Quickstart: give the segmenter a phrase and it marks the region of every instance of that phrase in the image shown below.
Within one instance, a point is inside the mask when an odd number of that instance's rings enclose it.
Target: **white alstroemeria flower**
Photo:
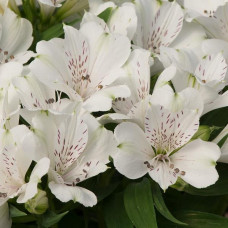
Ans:
[[[129,89],[124,85],[116,86],[112,86],[112,84],[121,74],[121,68],[129,57],[130,53],[130,42],[128,38],[117,34],[107,34],[100,25],[95,22],[89,22],[84,24],[79,31],[69,26],[64,26],[65,34],[65,39],[54,39],[48,42],[44,41],[39,42],[37,46],[38,57],[31,63],[30,67],[34,75],[45,84],[53,88],[67,93],[71,99],[78,100],[80,96],[84,102],[84,108],[90,111],[105,111],[111,109],[112,101],[117,97],[126,97],[130,95]]]
[[[119,145],[119,151],[114,158],[114,164],[117,170],[128,178],[134,179],[142,177],[147,173],[165,190],[171,185],[175,183],[178,177],[195,187],[200,188],[206,187],[215,183],[219,177],[215,167],[216,162],[220,156],[220,150],[216,144],[209,142],[205,142],[199,139],[188,143],[197,130],[199,123],[199,116],[196,110],[192,110],[184,109],[178,112],[171,112],[161,106],[151,105],[145,118],[145,132],[134,123],[123,123],[117,126],[114,133]]]
[[[132,39],[135,34],[137,26],[137,18],[134,5],[131,3],[125,3],[119,6],[117,6],[112,2],[102,2],[94,0],[90,0],[89,3],[90,7],[90,11],[89,13],[85,13],[82,20],[82,24],[89,21],[97,21],[104,29],[109,31],[113,33],[121,34],[127,36],[131,41]],[[107,24],[101,19],[95,16],[97,16],[98,15],[108,8],[112,8],[112,11],[110,16],[107,22]],[[93,6],[96,5],[96,7]]]
[[[135,0],[135,6],[138,18],[138,22],[136,34],[134,40],[134,44],[138,46],[142,47],[156,54],[160,54],[160,47],[165,46],[169,46],[176,38],[180,32],[182,28],[183,20],[184,16],[181,7],[175,2],[169,3],[171,2],[165,2],[159,3],[158,1],[142,0]]]
[[[196,57],[194,53],[188,52],[183,51],[176,59],[173,54],[172,62],[178,69],[177,74],[172,78],[172,82],[174,86],[176,91],[181,91],[187,87],[191,87],[198,90],[204,102],[204,109],[203,114],[208,112],[214,109],[222,107],[227,106],[227,94],[220,95],[219,92],[224,88],[227,83],[226,77],[227,71],[227,64],[225,58],[221,52],[214,54],[210,54],[200,58]],[[171,61],[171,55],[170,58]]]
[[[177,0],[180,4],[181,5],[182,5],[186,12],[186,14],[185,16],[188,21],[190,21],[195,18],[201,16],[208,17],[212,17],[218,7],[225,4],[226,0],[202,0],[199,2],[196,0]]]
[[[49,173],[49,187],[51,191],[60,201],[65,202],[72,200],[75,202],[79,202],[85,206],[94,206],[97,202],[97,198],[92,192],[77,185],[87,179],[105,171],[108,167],[106,165],[109,161],[109,156],[115,154],[117,146],[112,132],[108,131],[98,123],[92,115],[86,114],[81,117],[75,113],[71,115],[62,115],[55,116],[51,114],[42,113],[33,118],[32,123],[35,132],[47,145],[46,156],[50,157],[51,163]],[[45,155],[40,154],[41,157]]]
[[[11,198],[18,197],[17,200],[18,203],[24,203],[28,200],[35,196],[37,192],[37,186],[41,179],[48,171],[50,162],[48,158],[43,158],[38,161],[31,174],[29,181],[26,184],[25,180],[25,176],[31,163],[35,156],[34,156],[36,148],[35,147],[33,138],[28,128],[22,125],[21,125],[9,130],[0,130],[0,141],[1,145],[0,154],[0,173],[1,177],[0,182],[0,205],[3,205],[7,200]]]
[[[213,141],[213,142],[218,143],[221,141],[222,141],[221,154],[221,156],[218,161],[220,162],[227,163],[228,163],[228,124],[222,131]]]
[[[9,210],[8,203],[6,203],[1,206],[0,207],[0,227],[7,228],[11,228],[12,224],[12,219],[11,221]]]
[[[197,89],[200,93],[204,101],[205,107],[203,113],[206,113],[214,109],[227,106],[228,104],[227,93],[220,95],[219,92],[226,86],[227,82],[225,79],[227,72],[227,68],[228,66],[225,59],[221,53],[216,54],[218,55],[210,55],[206,56],[206,58],[201,60],[196,69],[194,74],[196,79],[196,81],[191,75],[189,81],[192,85],[192,87]]]
[[[27,20],[23,18],[21,18],[9,9],[8,8],[4,11],[3,15],[0,15],[0,25],[1,29],[0,46],[0,64],[9,62],[10,61],[15,61],[23,63],[27,62],[30,58],[34,56],[33,52],[29,51],[27,51],[31,44],[33,39],[32,34],[32,27],[31,23]]]

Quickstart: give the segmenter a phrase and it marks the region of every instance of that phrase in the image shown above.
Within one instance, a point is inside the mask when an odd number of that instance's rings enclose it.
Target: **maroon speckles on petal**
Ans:
[[[160,8],[157,12],[151,24],[149,35],[146,41],[145,48],[149,49],[154,52],[158,54],[160,53],[160,47],[163,46],[169,46],[170,43],[174,40],[181,30],[183,22],[183,16],[181,16],[181,14],[179,18],[175,18],[175,22],[170,18],[174,16],[173,15],[174,10],[176,11],[171,4],[166,4],[166,6]]]
[[[170,113],[169,111],[158,106],[154,106],[156,107],[151,107],[151,112],[148,113],[145,119],[145,131],[147,138],[151,145],[157,149],[166,151],[171,152],[176,149],[187,143],[198,129],[198,124],[199,118],[194,114],[196,113],[189,110],[189,114],[186,110],[186,117],[183,110],[177,113]]]
[[[81,43],[81,47],[77,53],[74,53],[73,50],[69,50],[65,51],[65,55],[68,62],[68,68],[70,72],[72,77],[73,89],[82,96],[83,96],[84,91],[88,86],[88,85],[91,81],[90,82],[90,77],[88,74],[88,67],[89,51],[89,47],[86,41],[84,39]]]

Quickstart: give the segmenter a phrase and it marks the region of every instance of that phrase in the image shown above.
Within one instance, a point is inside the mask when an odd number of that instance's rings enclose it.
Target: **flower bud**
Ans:
[[[38,193],[31,199],[26,202],[25,207],[30,213],[35,214],[41,214],[45,213],[48,208],[48,198],[46,196],[46,192],[41,190],[38,190]]]
[[[208,141],[209,138],[212,131],[211,127],[204,125],[201,126],[200,125],[198,130],[192,138],[193,139],[199,139],[197,138],[204,140],[204,141]]]

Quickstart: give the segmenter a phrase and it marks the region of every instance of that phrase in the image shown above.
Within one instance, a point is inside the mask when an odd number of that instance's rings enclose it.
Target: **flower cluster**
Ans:
[[[90,208],[97,204],[97,196],[81,183],[104,172],[111,167],[129,179],[138,179],[147,174],[165,191],[177,182],[181,180],[197,188],[205,188],[215,183],[219,177],[216,167],[216,161],[228,163],[228,152],[227,127],[212,141],[201,137],[202,126],[199,121],[203,115],[219,108],[228,106],[228,92],[226,88],[228,81],[228,23],[226,15],[228,4],[225,0],[205,2],[200,9],[198,1],[192,0],[167,1],[147,0],[104,2],[100,0],[89,0],[89,7],[84,13],[80,22],[73,27],[66,20],[63,26],[64,36],[33,42],[33,27],[30,21],[17,15],[17,4],[5,1],[0,2],[0,170],[0,211],[3,215],[0,221],[0,227],[11,227],[11,221],[8,217],[8,202],[15,200],[15,204],[24,204],[30,213],[40,214],[31,205],[41,193],[44,199],[48,193],[64,203],[72,200]],[[57,9],[69,11],[70,1],[39,0],[41,19],[46,23]],[[106,128],[110,124],[115,125],[115,129]],[[32,41],[36,50],[31,50]]]

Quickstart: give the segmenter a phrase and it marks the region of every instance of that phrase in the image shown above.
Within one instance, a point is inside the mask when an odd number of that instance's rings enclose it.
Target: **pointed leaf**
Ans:
[[[171,214],[166,206],[166,205],[162,196],[162,194],[159,185],[155,182],[153,180],[152,185],[152,192],[155,205],[156,209],[167,219],[175,223],[183,225],[188,225],[178,220]]]
[[[106,9],[97,16],[102,19],[106,22],[108,21],[111,15],[113,9],[114,8],[110,7]]]
[[[43,227],[47,227],[47,228],[52,226],[53,225],[59,222],[68,212],[67,210],[66,212],[59,214],[55,214],[54,212],[50,211],[49,211],[43,215],[39,221],[39,224]]]
[[[104,204],[104,214],[107,227],[108,228],[117,228],[121,227],[128,228],[133,228],[133,225],[128,217],[124,207],[123,200],[123,195],[122,193],[118,193],[106,200]]]
[[[179,216],[177,217],[189,224],[188,228],[223,228],[228,227],[228,219],[224,217],[219,216],[214,214],[201,212],[195,211],[182,211],[176,214]]]
[[[149,228],[154,227],[152,228],[157,228],[156,217],[151,189],[150,183],[148,179],[144,178],[141,183],[133,183],[129,185],[126,189],[124,193],[124,202],[125,208],[129,217],[136,228]]]

